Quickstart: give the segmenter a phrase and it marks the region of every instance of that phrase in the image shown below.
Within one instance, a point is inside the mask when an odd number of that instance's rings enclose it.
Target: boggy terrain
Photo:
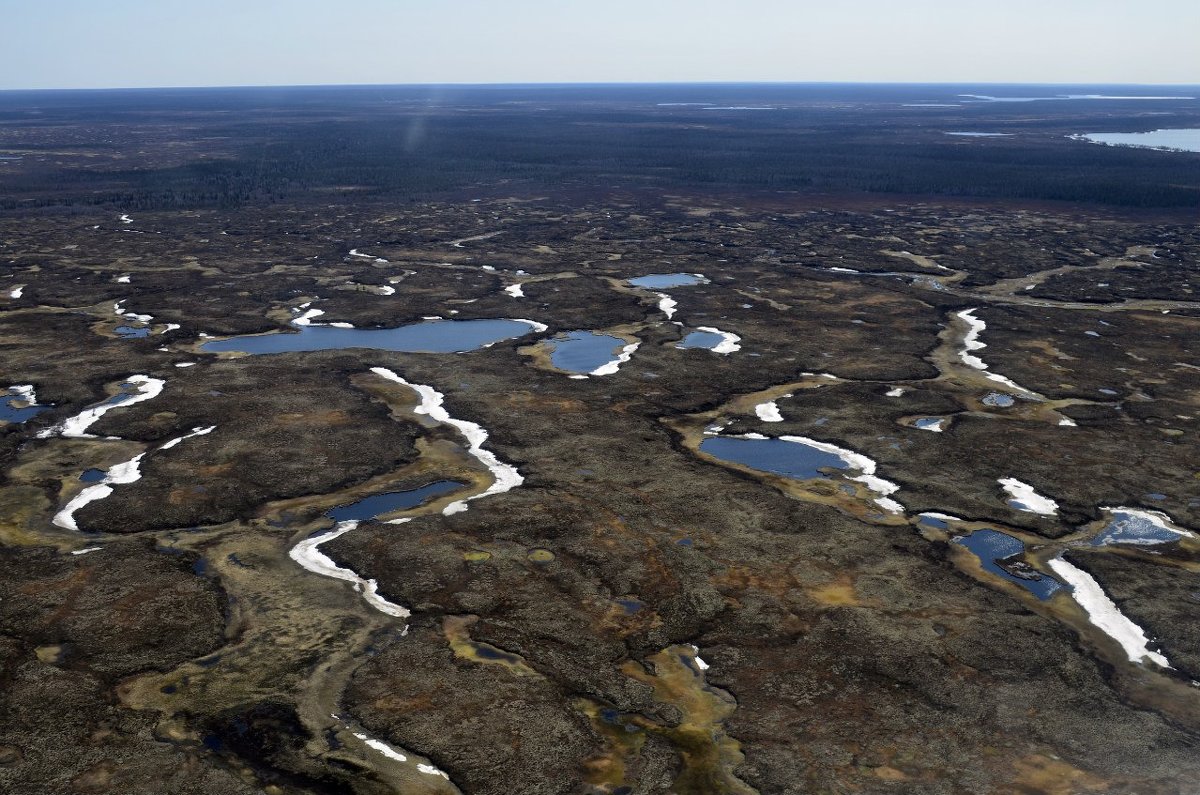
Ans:
[[[1200,776],[1200,664],[1193,625],[1200,607],[1199,359],[1199,237],[1173,217],[980,204],[618,191],[583,199],[556,194],[210,210],[28,215],[0,219],[0,346],[9,408],[45,407],[0,424],[0,781],[6,792],[165,793],[1185,793]],[[420,353],[361,334],[354,348],[252,356],[253,335],[394,328],[419,323],[450,339],[477,318],[529,321],[460,353]],[[579,374],[556,369],[543,342],[577,329],[606,333],[626,344],[610,366]],[[448,480],[446,490],[337,522],[332,509]],[[731,461],[708,441],[769,443],[767,458]],[[724,336],[724,352],[677,347],[699,327]],[[636,276],[698,273],[686,287],[634,287]]]

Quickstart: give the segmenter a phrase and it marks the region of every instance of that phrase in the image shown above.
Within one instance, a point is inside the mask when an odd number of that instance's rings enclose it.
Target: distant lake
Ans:
[[[1200,129],[1192,128],[1190,129],[1161,129],[1150,132],[1134,133],[1087,133],[1073,137],[1094,143],[1115,146],[1131,146],[1135,147],[1193,152],[1200,152]]]

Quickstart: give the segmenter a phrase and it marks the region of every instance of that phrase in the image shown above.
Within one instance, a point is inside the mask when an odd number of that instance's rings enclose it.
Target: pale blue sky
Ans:
[[[1200,0],[597,0],[213,0],[0,0],[0,88],[179,86],[362,83],[776,81],[1200,83]]]

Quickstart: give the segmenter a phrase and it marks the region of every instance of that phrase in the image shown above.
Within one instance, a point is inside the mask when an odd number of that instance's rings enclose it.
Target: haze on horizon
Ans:
[[[5,45],[0,51],[0,89],[333,84],[648,82],[827,82],[1200,84],[1200,4],[1192,0],[1007,0],[863,0],[839,5],[791,0],[609,0],[603,4],[546,0],[419,2],[412,0],[212,0],[203,3],[180,0],[58,0],[53,3],[11,5],[2,15]]]

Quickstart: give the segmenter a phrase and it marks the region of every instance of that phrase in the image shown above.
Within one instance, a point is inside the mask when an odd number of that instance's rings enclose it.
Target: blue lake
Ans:
[[[588,331],[572,331],[552,339],[547,343],[552,347],[551,362],[558,369],[574,373],[589,373],[617,358],[626,343],[620,338]]]
[[[296,331],[242,336],[205,343],[201,349],[208,353],[240,352],[254,355],[359,348],[400,352],[450,353],[476,350],[490,344],[523,336],[535,330],[529,322],[506,319],[476,319],[472,320],[444,320],[428,321],[390,329],[347,329],[328,326],[300,326]]]
[[[710,437],[701,442],[700,450],[721,460],[739,464],[755,469],[797,479],[812,479],[826,477],[821,468],[850,469],[840,456],[813,448],[805,444],[777,439],[751,439],[728,437]]]
[[[1086,133],[1081,138],[1094,143],[1101,144],[1193,152],[1200,152],[1200,129],[1160,129],[1150,132],[1128,133]]]
[[[671,274],[652,274],[628,280],[631,285],[649,289],[667,289],[675,287],[688,286],[708,283],[707,278],[687,273],[673,273]]]
[[[964,547],[977,557],[985,571],[1021,586],[1041,600],[1046,600],[1066,586],[1051,576],[1040,573],[1021,561],[1010,561],[1004,567],[999,564],[1023,553],[1025,549],[1024,543],[1018,539],[995,530],[981,529],[965,537],[955,538],[954,542]],[[1022,576],[1018,576],[1012,572],[1019,572]]]
[[[466,484],[453,481],[437,481],[418,488],[404,491],[389,492],[371,496],[349,505],[337,507],[329,511],[326,515],[338,522],[355,520],[365,521],[394,511],[416,507],[433,498],[461,488]]]

